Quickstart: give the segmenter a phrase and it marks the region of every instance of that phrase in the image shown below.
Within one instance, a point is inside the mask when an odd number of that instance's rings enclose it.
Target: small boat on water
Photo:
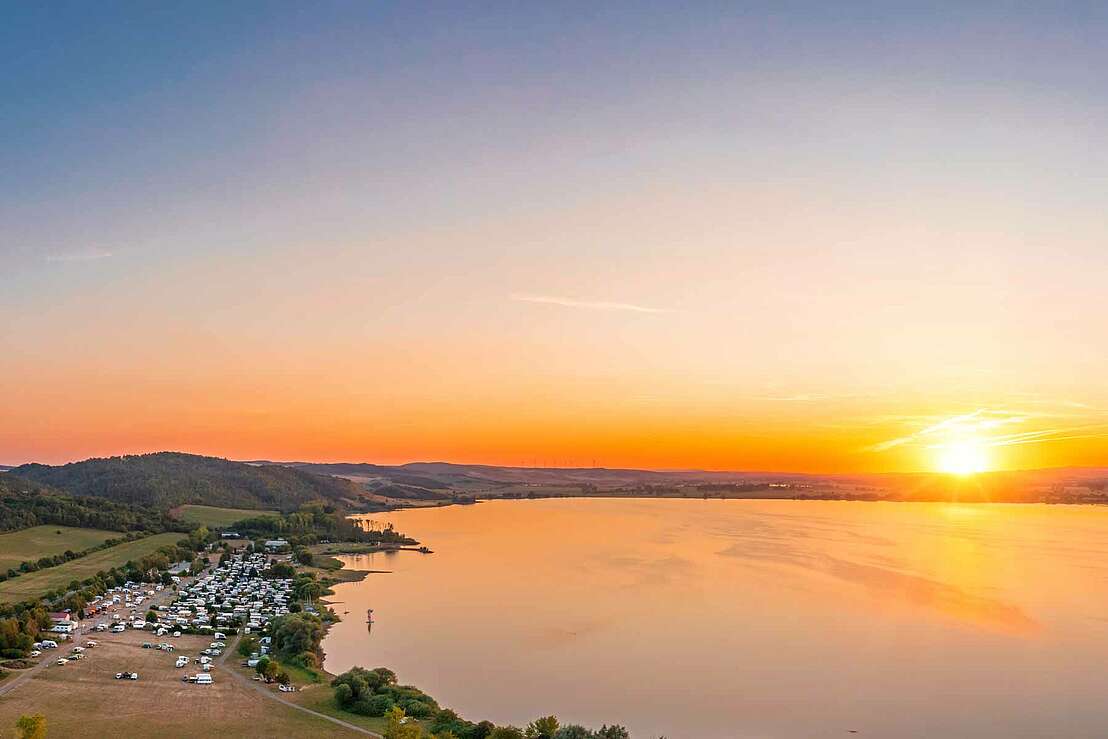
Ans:
[[[372,616],[373,612],[373,608],[372,610],[371,608],[367,610],[367,618],[366,623],[372,624],[373,622],[373,618]]]
[[[433,553],[433,551],[427,547],[425,546],[421,546],[418,550],[420,553],[427,554]]]

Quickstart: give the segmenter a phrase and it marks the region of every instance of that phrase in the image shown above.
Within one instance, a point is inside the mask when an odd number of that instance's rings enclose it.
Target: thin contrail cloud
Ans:
[[[604,311],[619,311],[654,314],[667,313],[672,311],[665,309],[629,303],[606,301],[591,301],[555,296],[528,294],[511,294],[510,299],[514,301],[560,306],[570,308]]]
[[[81,262],[97,260],[109,258],[113,256],[112,252],[98,249],[91,249],[81,251],[65,252],[47,255],[45,257],[45,261],[56,263]]]

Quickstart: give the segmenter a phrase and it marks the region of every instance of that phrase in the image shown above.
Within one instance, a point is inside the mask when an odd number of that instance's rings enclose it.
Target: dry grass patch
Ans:
[[[211,641],[209,637],[187,636],[168,640],[178,647],[174,654],[140,647],[143,641],[159,641],[147,632],[126,632],[122,634],[95,635],[101,646],[87,649],[85,659],[65,666],[52,665],[0,700],[0,727],[12,727],[22,714],[39,712],[46,716],[50,736],[101,737],[120,735],[129,737],[202,737],[221,736],[278,737],[303,736],[353,737],[362,735],[276,702],[239,683],[221,669],[213,669],[214,685],[204,686],[181,682],[182,675],[197,672],[195,664],[181,669],[174,668],[175,657],[184,654],[193,658]],[[140,680],[114,680],[115,672],[138,671]]]

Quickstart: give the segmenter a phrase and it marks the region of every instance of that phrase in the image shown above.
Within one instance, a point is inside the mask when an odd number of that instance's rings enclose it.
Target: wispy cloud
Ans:
[[[832,394],[815,392],[801,392],[791,394],[785,393],[750,396],[752,400],[788,403],[808,403],[831,402],[851,400],[862,400],[877,397],[877,394],[861,393],[836,393]]]
[[[45,261],[49,262],[58,263],[81,262],[99,260],[109,258],[113,256],[112,252],[94,248],[89,249],[51,254],[45,256]]]
[[[510,299],[514,301],[552,305],[570,308],[605,311],[620,311],[655,314],[672,312],[665,309],[628,303],[605,301],[594,301],[580,300],[562,297],[530,294],[511,294]]]
[[[971,412],[943,418],[919,419],[927,425],[917,431],[872,445],[867,451],[882,452],[906,445],[928,448],[942,448],[953,439],[973,438],[978,445],[986,447],[997,447],[1044,443],[1075,439],[1108,437],[1108,423],[1101,422],[1048,427],[1022,431],[1009,430],[1002,433],[1005,428],[1035,422],[1041,424],[1048,419],[1057,419],[1057,414],[981,408]]]

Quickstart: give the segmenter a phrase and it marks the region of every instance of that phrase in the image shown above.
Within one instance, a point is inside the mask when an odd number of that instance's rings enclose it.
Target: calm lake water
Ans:
[[[407,552],[346,558],[355,569],[389,570],[336,589],[336,612],[350,612],[325,640],[326,668],[336,673],[355,665],[389,667],[471,720],[522,723],[553,712],[565,722],[625,724],[636,738],[846,737],[852,730],[869,737],[1108,737],[1108,510],[1094,507],[823,502],[582,499],[490,502],[475,506],[403,511],[379,517],[435,549],[433,556]],[[367,631],[364,611],[372,606],[376,623]]]

